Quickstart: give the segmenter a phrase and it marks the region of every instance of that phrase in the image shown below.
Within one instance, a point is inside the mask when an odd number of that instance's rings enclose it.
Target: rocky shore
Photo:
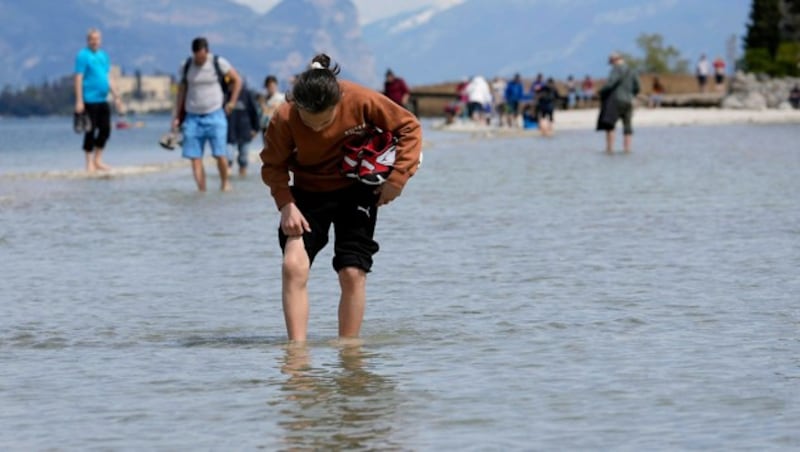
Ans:
[[[730,81],[729,94],[723,98],[721,105],[723,109],[746,110],[761,110],[768,109],[791,110],[792,108],[788,101],[789,94],[793,87],[800,84],[800,78],[770,78],[766,76],[737,72]]]

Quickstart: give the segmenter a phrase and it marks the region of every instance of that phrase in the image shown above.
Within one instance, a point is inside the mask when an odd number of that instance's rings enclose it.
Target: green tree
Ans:
[[[74,101],[73,81],[72,76],[66,76],[54,82],[46,81],[38,85],[31,85],[21,89],[15,90],[7,84],[0,93],[0,115],[24,116],[60,114],[69,114]]]
[[[641,72],[648,73],[685,73],[689,71],[689,63],[687,59],[682,58],[679,50],[671,45],[665,46],[663,37],[659,34],[649,34],[645,33],[639,36],[636,42],[643,54],[642,59],[629,54],[623,54],[623,58],[628,62],[629,66]]]
[[[772,75],[778,75],[779,69],[775,63],[775,59],[781,42],[781,5],[780,0],[753,0],[747,26],[747,32],[744,38],[745,47],[744,62],[745,69],[752,72],[766,73]]]
[[[744,39],[747,50],[756,49],[766,49],[770,57],[774,59],[781,41],[781,21],[782,17],[780,0],[753,0],[747,28],[747,33]]]

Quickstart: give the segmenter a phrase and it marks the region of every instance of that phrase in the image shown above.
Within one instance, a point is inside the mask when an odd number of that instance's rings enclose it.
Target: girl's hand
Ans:
[[[389,203],[399,196],[402,190],[389,183],[385,183],[375,190],[375,193],[379,194],[379,198],[376,206],[381,206]]]
[[[304,232],[310,232],[311,230],[309,224],[295,204],[291,203],[287,204],[281,208],[281,228],[284,234],[290,237],[295,236],[302,236]]]

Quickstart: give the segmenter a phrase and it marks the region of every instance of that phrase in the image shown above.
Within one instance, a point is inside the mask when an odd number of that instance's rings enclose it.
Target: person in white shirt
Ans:
[[[710,73],[710,65],[707,59],[705,54],[702,54],[696,65],[696,75],[700,91],[705,93],[706,89],[707,80]]]
[[[277,78],[273,75],[268,75],[264,82],[265,94],[258,98],[261,120],[261,132],[263,137],[267,129],[270,120],[273,114],[281,104],[286,102],[286,94],[279,91]]]
[[[479,122],[484,122],[485,112],[490,111],[492,100],[492,94],[488,81],[482,76],[479,75],[472,78],[465,90],[467,95],[468,101],[467,107],[469,117]]]

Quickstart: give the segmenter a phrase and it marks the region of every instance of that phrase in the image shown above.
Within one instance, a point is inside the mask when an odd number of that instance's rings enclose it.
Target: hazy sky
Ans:
[[[415,9],[424,6],[437,3],[437,0],[353,0],[359,11],[361,23],[368,23],[403,11]],[[268,10],[281,0],[234,0],[236,2],[250,6],[260,12],[263,12]]]

